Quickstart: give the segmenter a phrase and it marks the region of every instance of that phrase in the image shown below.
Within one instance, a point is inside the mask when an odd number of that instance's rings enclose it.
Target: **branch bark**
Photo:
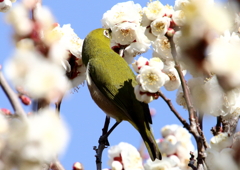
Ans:
[[[193,106],[190,97],[190,92],[185,80],[179,63],[177,58],[177,54],[174,42],[173,41],[173,37],[168,37],[170,43],[172,55],[175,63],[175,67],[177,71],[180,78],[182,87],[188,110],[189,118],[189,127],[187,127],[188,131],[193,135],[197,144],[198,155],[197,160],[197,170],[200,170],[203,164],[205,157],[205,150],[204,146],[207,144],[204,144],[205,138],[201,128],[199,128],[198,119],[196,112],[196,111]]]
[[[3,90],[10,102],[12,107],[13,107],[14,110],[16,115],[20,116],[18,117],[20,118],[24,121],[28,120],[27,119],[27,116],[21,105],[16,93],[13,91],[7,82],[3,74],[2,75],[2,71],[0,71],[0,86],[1,86]]]

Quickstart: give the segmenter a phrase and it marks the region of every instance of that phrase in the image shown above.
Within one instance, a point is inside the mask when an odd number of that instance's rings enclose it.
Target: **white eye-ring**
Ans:
[[[110,38],[109,30],[104,30],[103,34],[104,32],[104,36],[107,36],[105,37]]]

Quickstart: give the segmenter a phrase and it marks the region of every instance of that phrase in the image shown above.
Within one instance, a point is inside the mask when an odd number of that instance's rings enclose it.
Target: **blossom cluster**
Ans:
[[[167,36],[173,37],[175,31],[173,29],[176,25],[180,26],[184,21],[184,17],[182,17],[181,12],[174,10],[178,5],[175,7],[168,5],[164,5],[159,1],[152,1],[148,3],[147,7],[142,8],[139,4],[135,4],[131,1],[119,3],[112,7],[112,9],[104,13],[102,20],[103,27],[106,28],[111,29],[112,33],[112,47],[114,50],[123,48],[124,50],[123,57],[129,64],[136,55],[146,52],[151,43],[153,47],[153,58],[148,61],[148,59],[141,57],[133,62],[133,68],[139,74],[137,77],[137,81],[139,85],[135,87],[135,93],[138,100],[148,103],[156,98],[156,92],[163,86],[170,91],[176,90],[180,85],[180,80],[176,70],[174,67],[174,61],[171,52],[171,46]]]
[[[67,143],[68,139],[68,132],[67,127],[63,120],[59,119],[58,114],[52,109],[43,109],[35,113],[28,115],[28,119],[25,121],[23,121],[18,118],[8,118],[0,110],[0,122],[1,126],[0,137],[0,153],[1,157],[0,164],[0,169],[13,169],[36,170],[40,170],[44,163],[50,164],[52,162],[56,160],[57,156],[63,152]]]
[[[71,87],[75,87],[82,83],[85,79],[85,68],[82,63],[82,58],[81,56],[83,40],[78,37],[69,24],[61,27],[55,23],[55,19],[48,8],[43,6],[35,1],[23,0],[22,3],[17,4],[8,12],[6,17],[8,22],[13,26],[16,48],[13,54],[9,59],[4,68],[8,77],[14,85],[15,87],[24,89],[25,93],[33,99],[44,99],[48,101],[52,101],[61,98]],[[34,8],[32,16],[30,18],[30,11]]]
[[[233,146],[233,136],[229,137],[229,134],[225,133],[220,133],[219,135],[212,137],[212,139],[210,141],[210,149],[209,147],[206,151],[207,155],[206,159],[206,163],[209,168],[213,170],[223,170],[228,168],[232,170],[235,170],[240,169],[237,166],[236,162],[234,161],[233,156],[235,150],[233,150],[238,148],[235,145],[235,149]],[[240,144],[235,144],[238,145]],[[227,161],[227,165],[226,163]]]
[[[143,165],[143,160],[140,155],[136,148],[131,145],[127,143],[122,142],[115,146],[112,146],[108,151],[109,160],[108,163],[112,170],[152,170],[156,169],[177,170],[190,170],[186,163],[189,162],[190,155],[190,151],[194,153],[194,147],[191,141],[191,137],[187,130],[179,126],[180,125],[168,125],[162,128],[161,132],[163,137],[162,139],[157,140],[158,145],[161,152],[163,156],[162,160],[157,160],[153,161],[149,158]]]

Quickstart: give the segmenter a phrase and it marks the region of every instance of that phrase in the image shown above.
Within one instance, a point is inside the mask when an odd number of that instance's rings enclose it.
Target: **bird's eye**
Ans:
[[[104,32],[104,36],[107,36],[105,37],[110,38],[110,35],[108,30],[104,30],[103,34]]]

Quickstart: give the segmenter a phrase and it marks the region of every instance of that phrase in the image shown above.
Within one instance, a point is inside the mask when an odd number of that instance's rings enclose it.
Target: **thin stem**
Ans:
[[[102,154],[103,150],[107,147],[105,146],[109,146],[108,137],[111,133],[117,126],[120,122],[116,122],[111,128],[108,132],[107,129],[108,131],[108,127],[110,122],[110,117],[108,116],[106,116],[104,127],[102,131],[103,131],[102,136],[100,136],[99,140],[99,144],[98,148],[95,147],[94,149],[96,152],[97,153],[96,158],[97,170],[102,170],[102,166],[101,168],[102,162],[101,163]]]
[[[192,123],[192,117],[193,119],[195,114],[196,114],[191,101],[189,95],[190,93],[185,80],[179,63],[177,59],[177,54],[174,42],[173,43],[173,38],[171,37],[170,36],[169,40],[171,48],[173,58],[175,63],[175,67],[179,75],[182,87],[184,94],[184,95],[186,102],[189,114],[190,126]]]
[[[13,107],[14,110],[16,115],[18,115],[21,119],[25,121],[27,120],[27,116],[20,103],[18,98],[16,94],[11,88],[7,82],[3,74],[2,75],[2,71],[0,71],[0,86],[1,86],[3,90],[10,102],[12,107]]]
[[[110,117],[108,116],[106,116],[104,126],[102,130],[102,135],[101,137],[100,135],[99,144],[97,148],[95,145],[94,149],[96,152],[96,160],[97,170],[102,170],[102,160],[101,162],[102,157],[102,153],[105,148],[106,144],[109,144],[106,139],[104,142],[104,140],[100,140],[102,136],[104,136],[107,133],[110,121]]]
[[[166,102],[170,109],[175,115],[184,126],[185,127],[188,129],[189,129],[189,125],[186,121],[186,120],[181,117],[181,116],[174,107],[170,99],[169,99],[160,91],[158,91],[157,94],[158,95]]]
[[[60,113],[61,104],[62,102],[63,96],[59,98],[59,99],[55,104],[55,106],[57,113]]]
[[[190,92],[185,80],[179,63],[177,58],[177,54],[174,42],[173,41],[173,37],[168,37],[170,43],[172,55],[175,63],[175,67],[177,71],[180,78],[181,83],[188,110],[189,116],[189,120],[190,124],[189,131],[194,137],[197,144],[198,155],[197,160],[198,167],[202,167],[199,165],[202,164],[204,159],[205,159],[205,155],[204,154],[205,150],[203,142],[205,138],[203,134],[201,129],[200,129],[198,124],[198,120],[196,120],[197,116],[196,112],[192,104],[192,102],[190,98]]]

